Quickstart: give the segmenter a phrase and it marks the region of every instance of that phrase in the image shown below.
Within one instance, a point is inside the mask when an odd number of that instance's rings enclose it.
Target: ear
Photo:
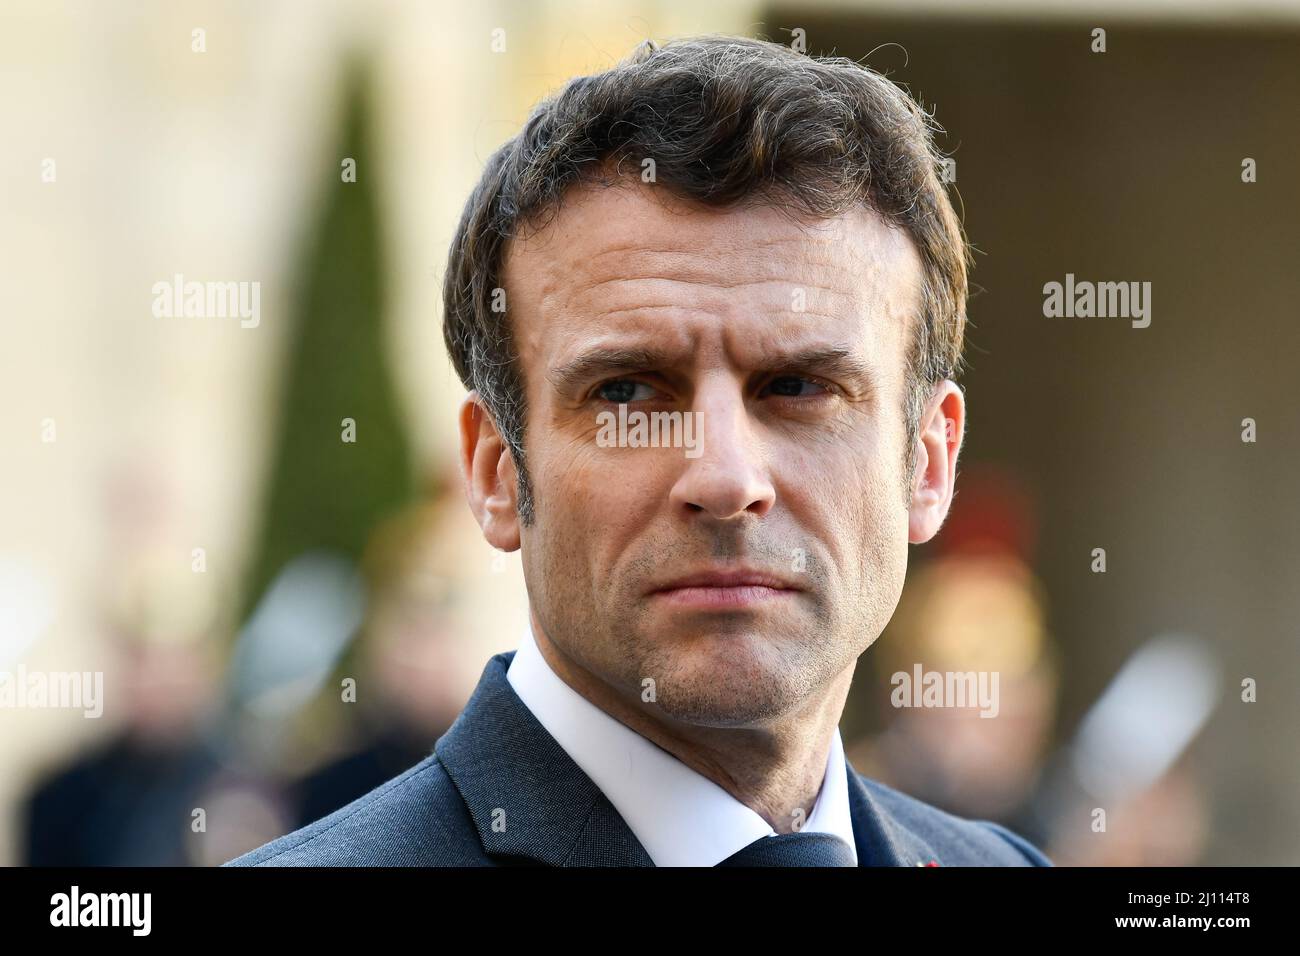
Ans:
[[[499,550],[510,552],[520,548],[520,526],[517,508],[517,471],[508,446],[497,430],[494,420],[477,392],[472,390],[463,402],[458,416],[460,439],[460,470],[470,508],[482,530],[486,541]]]
[[[912,477],[912,491],[909,509],[909,542],[916,544],[927,542],[937,533],[947,516],[955,488],[956,466],[964,432],[965,416],[964,393],[956,383],[946,379],[937,386],[918,424],[917,465]]]

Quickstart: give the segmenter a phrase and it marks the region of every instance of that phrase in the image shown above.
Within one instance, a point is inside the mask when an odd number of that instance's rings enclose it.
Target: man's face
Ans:
[[[874,642],[897,605],[906,572],[909,519],[904,492],[914,477],[903,473],[905,332],[920,307],[921,262],[909,238],[864,208],[834,220],[798,224],[771,206],[714,210],[661,199],[639,183],[615,188],[572,190],[547,228],[509,246],[502,277],[527,394],[526,460],[535,493],[535,523],[488,534],[496,546],[517,534],[532,608],[546,636],[568,657],[629,701],[642,701],[647,679],[654,679],[654,706],[675,719],[709,726],[758,726],[808,703]],[[699,413],[698,452],[679,447],[612,447],[600,438],[603,411],[618,415],[620,402],[630,411]],[[501,453],[502,487],[515,478],[508,454]]]

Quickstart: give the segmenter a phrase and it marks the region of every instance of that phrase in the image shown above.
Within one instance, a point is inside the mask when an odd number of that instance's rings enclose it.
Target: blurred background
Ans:
[[[0,7],[0,318],[0,449],[0,683],[0,864],[217,864],[336,809],[423,758],[462,708],[491,654],[516,647],[527,611],[519,560],[483,543],[454,472],[454,412],[463,393],[441,345],[440,286],[449,239],[486,156],[517,131],[533,103],[572,76],[611,67],[643,39],[716,32],[756,36],[861,60],[906,86],[948,131],[942,142],[976,258],[968,351],[969,428],[951,519],[934,542],[914,549],[903,601],[885,634],[861,660],[841,729],[856,769],[961,815],[1003,821],[1069,865],[1300,864],[1299,530],[1293,488],[1300,447],[1291,376],[1300,347],[1300,193],[1293,162],[1300,149],[1300,4],[1285,2],[982,3],[540,2],[1,2]],[[1043,285],[1065,278],[1152,282],[1152,321],[1043,318]],[[1000,674],[1000,711],[891,707],[894,675],[916,669]],[[159,317],[154,287],[189,280],[259,283],[257,316]],[[22,700],[22,676],[102,673],[102,717]]]

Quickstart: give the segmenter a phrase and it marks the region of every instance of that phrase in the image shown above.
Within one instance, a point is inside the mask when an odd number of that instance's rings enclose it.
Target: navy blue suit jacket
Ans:
[[[654,866],[653,861],[606,797],[549,734],[513,690],[505,675],[514,651],[492,657],[469,703],[428,757],[395,778],[326,817],[229,862],[225,866]],[[853,832],[860,866],[914,866],[935,861],[942,866],[1051,866],[1049,859],[1027,841],[996,823],[961,819],[858,774],[846,760]]]

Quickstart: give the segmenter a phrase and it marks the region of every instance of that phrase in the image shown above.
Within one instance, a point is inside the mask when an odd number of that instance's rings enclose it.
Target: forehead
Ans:
[[[712,329],[757,347],[771,339],[854,338],[880,359],[903,341],[903,330],[920,309],[922,265],[911,238],[863,205],[831,219],[798,218],[769,203],[715,209],[675,198],[667,189],[634,183],[611,186],[583,186],[570,190],[557,214],[539,230],[508,241],[501,275],[520,352],[558,353],[586,338],[652,333],[664,343],[676,339],[686,348],[699,348]]]

